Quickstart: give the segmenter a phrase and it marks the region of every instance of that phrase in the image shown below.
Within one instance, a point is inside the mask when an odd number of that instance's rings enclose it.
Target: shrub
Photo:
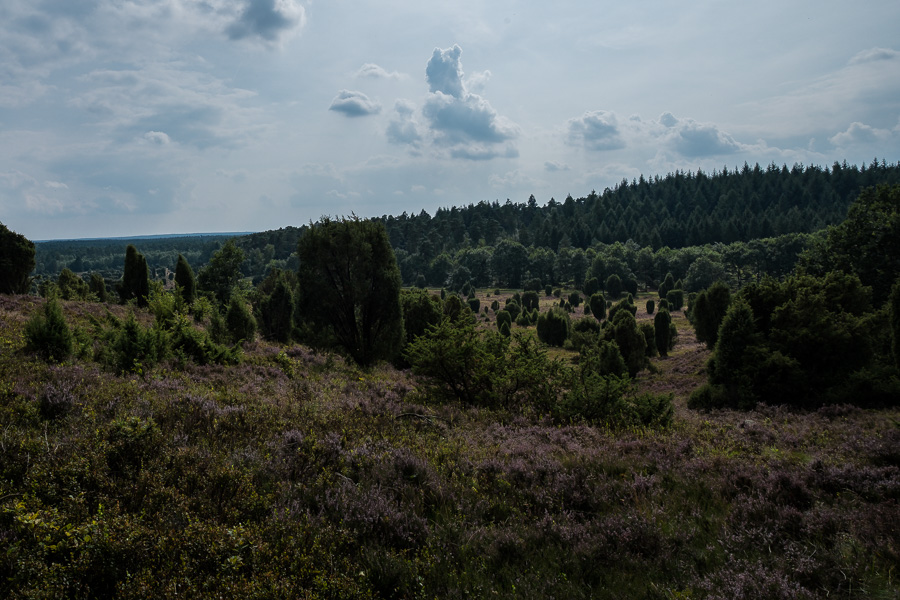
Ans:
[[[596,277],[591,277],[585,280],[582,290],[587,298],[590,298],[594,294],[600,291],[600,283]]]
[[[648,315],[650,315],[654,314],[655,308],[655,302],[653,299],[649,299],[646,303],[646,311]]]
[[[225,318],[229,334],[233,342],[248,341],[253,341],[256,335],[257,329],[257,324],[248,305],[244,299],[237,294],[233,294],[229,303]]]
[[[55,362],[61,362],[67,359],[73,352],[73,335],[66,321],[58,300],[55,296],[51,296],[46,302],[43,308],[43,314],[37,313],[26,323],[25,330],[26,348],[36,353],[46,361]]]
[[[618,312],[613,320],[613,338],[618,346],[627,366],[629,374],[633,378],[645,366],[646,362],[645,354],[646,346],[643,335],[638,328],[637,323],[632,313],[623,310]]]
[[[717,282],[708,289],[703,291],[698,294],[691,308],[691,318],[698,341],[705,343],[710,350],[715,346],[719,327],[730,303],[731,297],[729,288],[721,282]]]
[[[536,291],[527,291],[521,297],[523,309],[529,311],[539,308],[539,303],[540,299]]]
[[[670,310],[674,311],[678,311],[682,309],[684,304],[684,297],[682,289],[673,289],[668,292],[666,299],[670,307]]]
[[[660,356],[667,356],[670,340],[670,326],[672,325],[671,316],[667,310],[660,310],[654,317],[654,324],[655,345]]]
[[[610,298],[617,299],[622,294],[623,286],[621,279],[618,275],[612,274],[607,279],[605,285],[605,289]]]
[[[480,301],[477,297],[473,297],[468,299],[468,305],[470,309],[471,309],[473,313],[478,313],[480,309]]]
[[[570,333],[570,319],[568,314],[562,309],[557,307],[553,307],[549,310],[541,314],[537,321],[537,331],[539,339],[546,344],[554,346],[562,347]]]
[[[509,330],[513,321],[511,313],[507,310],[501,310],[496,313],[496,319],[498,330],[502,329],[504,322]]]
[[[545,295],[548,296],[548,297],[552,295],[552,286],[548,284],[544,288]]]
[[[675,281],[673,276],[671,272],[668,272],[663,282],[659,285],[658,290],[658,295],[660,299],[666,299],[668,291],[675,288]]]
[[[657,356],[658,352],[656,343],[655,330],[654,324],[649,322],[643,322],[639,324],[639,330],[644,337],[645,345],[645,356],[649,358]]]
[[[579,293],[574,291],[569,294],[568,301],[571,306],[577,308],[581,303],[582,299]]]
[[[521,308],[519,304],[513,300],[509,299],[506,304],[505,310],[510,313],[512,320],[516,319],[521,311]]]
[[[606,316],[606,301],[601,292],[597,292],[591,295],[589,303],[591,307],[591,313],[598,321],[602,321]]]
[[[542,286],[540,278],[531,278],[526,281],[522,289],[527,292],[530,291],[536,292],[542,289]]]
[[[635,316],[638,308],[626,298],[621,300],[611,307],[607,316],[609,321],[614,321],[616,314],[622,311],[628,312],[633,316]]]
[[[638,292],[638,283],[636,279],[629,277],[623,283],[623,290],[633,296],[636,296]]]

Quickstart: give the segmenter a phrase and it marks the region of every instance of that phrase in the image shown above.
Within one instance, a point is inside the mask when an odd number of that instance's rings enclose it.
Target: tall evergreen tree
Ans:
[[[0,222],[0,293],[9,294],[23,294],[28,292],[31,284],[29,276],[35,266],[35,244],[24,236],[10,230]]]
[[[671,316],[667,310],[660,310],[654,317],[654,329],[657,349],[661,357],[666,357],[667,355],[670,343],[670,332]]]
[[[330,333],[334,341],[361,365],[370,365],[381,359],[391,360],[399,352],[403,338],[402,316],[399,296],[401,285],[400,272],[384,225],[380,222],[354,218],[335,220],[325,218],[318,224],[310,226],[298,243],[300,302],[302,317],[307,320],[307,333],[317,341],[323,341],[320,332]]]
[[[176,265],[175,272],[175,284],[181,288],[182,297],[186,304],[190,304],[194,302],[196,295],[196,280],[192,269],[188,262],[183,255],[179,254]]]
[[[220,305],[224,306],[229,302],[233,292],[241,278],[241,266],[245,259],[244,251],[235,244],[233,240],[228,240],[213,256],[208,264],[200,271],[197,281],[199,289],[213,293]]]
[[[149,273],[146,259],[133,245],[129,244],[126,249],[123,276],[119,286],[120,299],[123,303],[135,299],[138,305],[144,307],[148,305],[149,287]]]

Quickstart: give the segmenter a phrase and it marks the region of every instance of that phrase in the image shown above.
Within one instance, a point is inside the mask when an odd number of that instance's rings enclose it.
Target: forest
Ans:
[[[6,597],[456,598],[493,596],[513,598],[891,598],[900,592],[900,290],[900,166],[874,161],[869,166],[775,167],[674,174],[629,182],[577,200],[477,205],[374,219],[324,217],[305,226],[240,236],[107,241],[33,242],[0,224],[0,540],[0,591]]]

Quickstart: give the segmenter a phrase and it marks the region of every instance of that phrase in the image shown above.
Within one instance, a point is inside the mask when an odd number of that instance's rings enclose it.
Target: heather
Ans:
[[[244,342],[239,363],[192,360],[188,354],[163,356],[129,370],[100,361],[103,331],[151,331],[155,319],[147,310],[77,301],[56,300],[77,342],[69,359],[48,361],[25,347],[29,319],[45,314],[47,299],[0,295],[0,595],[12,598],[83,597],[404,598],[517,597],[618,598],[890,598],[898,595],[896,566],[900,560],[900,410],[839,404],[804,410],[760,404],[743,411],[696,412],[685,407],[689,393],[702,382],[708,351],[678,312],[671,315],[679,333],[676,345],[635,378],[638,393],[674,395],[674,413],[668,426],[559,417],[545,403],[510,394],[499,400],[465,402],[437,391],[435,379],[382,363],[364,369],[330,351],[262,341]],[[493,339],[510,356],[527,339]],[[539,364],[575,355],[559,349],[555,355],[526,354]],[[638,323],[655,319],[639,310]]]

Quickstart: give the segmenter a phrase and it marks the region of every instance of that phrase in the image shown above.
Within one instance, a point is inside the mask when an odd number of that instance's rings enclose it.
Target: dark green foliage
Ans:
[[[564,310],[558,307],[552,307],[547,311],[539,315],[537,322],[537,331],[539,339],[544,343],[549,345],[562,347],[569,336],[571,328],[570,319],[568,313]]]
[[[490,307],[492,311],[496,312],[500,309],[499,301],[495,299],[491,303]]]
[[[892,340],[892,351],[896,367],[900,370],[900,279],[898,279],[893,286],[890,301],[890,312]]]
[[[119,291],[120,301],[124,303],[134,299],[139,307],[147,306],[150,291],[149,286],[149,274],[146,259],[133,245],[127,245],[122,279],[119,285]]]
[[[585,302],[583,312],[585,316],[590,316],[591,314],[590,302]]]
[[[542,284],[540,278],[531,278],[526,281],[522,289],[526,292],[537,292],[542,289]]]
[[[132,373],[143,374],[145,368],[155,364],[168,356],[169,348],[169,340],[165,330],[157,326],[145,328],[136,319],[134,313],[130,312],[124,322],[116,322],[113,328],[106,335],[106,342],[99,350],[98,360],[119,373]]]
[[[42,313],[35,313],[26,324],[25,331],[26,349],[36,353],[45,360],[51,362],[61,362],[67,359],[72,354],[74,345],[73,335],[65,319],[59,302],[56,297],[52,296],[45,302]]]
[[[470,309],[474,313],[478,313],[480,310],[480,300],[474,297],[473,298],[469,298],[467,302]]]
[[[606,316],[606,301],[602,293],[598,292],[592,294],[590,298],[591,313],[598,321],[602,321]]]
[[[613,326],[613,337],[625,361],[630,377],[635,377],[639,371],[643,369],[647,362],[645,357],[646,345],[644,336],[639,329],[633,314],[627,310],[619,310],[612,320]]]
[[[361,220],[357,218],[336,221],[326,218],[317,225],[310,227],[301,239],[298,245],[300,298],[303,317],[311,329],[326,330],[355,361],[363,365],[370,365],[379,360],[389,360],[399,352],[403,338],[402,317],[399,298],[401,285],[400,274],[384,225],[379,222]],[[322,337],[312,335],[313,340],[322,343]]]
[[[526,291],[521,297],[523,309],[529,311],[539,308],[539,297],[536,291]]]
[[[768,280],[745,287],[733,302],[721,324],[715,349],[708,366],[710,388],[699,391],[693,405],[705,407],[724,405],[746,408],[760,402],[815,406],[825,403],[851,402],[857,404],[895,403],[900,394],[900,383],[894,375],[884,369],[886,356],[875,348],[888,348],[889,334],[883,322],[888,318],[887,311],[871,311],[871,288],[863,287],[855,276],[832,271],[826,277],[794,276],[783,282]],[[700,299],[698,295],[694,318],[699,318]]]
[[[548,284],[544,287],[544,291],[546,296],[551,296],[552,294],[552,286]]]
[[[644,321],[639,324],[639,330],[644,337],[645,345],[645,356],[649,358],[655,357],[659,354],[656,343],[655,328],[654,323]]]
[[[461,401],[472,405],[508,409],[545,411],[555,402],[561,383],[561,364],[547,358],[546,353],[529,337],[510,338],[499,333],[489,332],[482,335],[471,322],[452,322],[445,318],[441,324],[431,329],[407,347],[405,354],[415,373],[429,377],[435,382],[435,391],[439,397]]]
[[[625,363],[615,344],[605,342],[598,346],[584,346],[572,386],[558,408],[559,416],[565,420],[602,424],[615,427],[632,427],[636,426],[665,427],[671,423],[674,413],[671,395],[657,396],[650,394],[637,394],[632,386],[630,378],[624,373]]]
[[[400,299],[405,337],[404,345],[408,345],[430,328],[439,324],[443,317],[443,304],[438,296],[421,289],[401,290]]]
[[[197,280],[197,286],[199,290],[212,293],[218,303],[222,307],[229,303],[233,292],[242,276],[241,266],[245,259],[245,252],[230,239],[212,257],[210,261],[199,273]]]
[[[521,307],[518,302],[512,299],[507,299],[505,306],[505,310],[509,312],[513,320],[517,319],[518,316],[521,311]]]
[[[669,272],[662,283],[660,283],[658,290],[658,295],[660,299],[666,299],[668,291],[675,288],[675,281],[673,276],[671,272]]]
[[[585,296],[589,298],[601,290],[599,280],[595,277],[590,277],[585,280],[583,287],[583,291]]]
[[[655,343],[658,353],[663,357],[667,356],[670,342],[670,326],[672,323],[670,313],[666,310],[661,310],[655,314],[653,325],[654,325]]]
[[[659,302],[659,310],[669,310],[670,306],[667,300],[662,298]]]
[[[684,304],[684,297],[682,289],[675,288],[670,290],[667,294],[666,301],[670,310],[675,311],[681,310]]]
[[[496,319],[498,330],[502,330],[504,323],[508,330],[511,326],[513,321],[512,316],[510,312],[506,310],[501,310],[496,313]]]
[[[231,339],[233,343],[244,341],[252,342],[255,338],[257,330],[257,324],[250,308],[245,299],[238,294],[233,294],[225,315],[226,325]]]
[[[530,318],[530,313],[526,311],[523,311],[516,320],[516,324],[520,327],[527,327],[532,324]]]
[[[67,268],[64,268],[60,273],[57,282],[57,286],[60,296],[64,300],[88,300],[92,298],[91,290],[88,284],[80,277]]]
[[[581,303],[582,299],[579,293],[574,291],[569,294],[568,301],[573,308],[577,308]]]
[[[13,232],[0,222],[0,293],[9,294],[26,294],[32,285],[29,276],[35,267],[35,244],[22,235]]]
[[[649,299],[646,303],[646,311],[648,315],[650,315],[654,314],[655,308],[655,302],[653,299]]]
[[[257,290],[256,319],[261,335],[267,339],[282,343],[289,343],[292,337],[294,326],[294,315],[296,300],[287,273],[277,270],[270,275],[275,280],[271,287],[271,293],[266,293],[259,289]]]
[[[443,314],[453,320],[458,320],[462,318],[466,315],[466,310],[467,306],[457,294],[451,294],[444,299],[443,306]]]
[[[806,272],[819,275],[835,270],[856,274],[864,286],[872,286],[874,299],[880,303],[888,297],[891,287],[900,275],[900,185],[880,185],[875,188],[870,187],[863,190],[850,208],[845,221],[827,231],[825,239],[805,252],[801,261]]]
[[[213,342],[207,333],[193,326],[185,315],[176,315],[169,336],[172,353],[184,363],[190,360],[200,365],[213,364],[236,364],[240,362],[241,356],[239,346],[230,347]]]
[[[109,296],[105,280],[100,274],[92,272],[89,283],[89,290],[99,301],[105,303],[109,301]]]
[[[499,333],[503,336],[507,338],[511,337],[511,326],[509,322],[504,321],[499,324]]]
[[[196,280],[192,269],[190,265],[183,255],[179,254],[176,264],[175,273],[175,283],[181,290],[182,297],[187,304],[193,303],[196,297]]]
[[[722,282],[718,282],[708,289],[699,293],[693,303],[690,316],[698,341],[705,343],[710,350],[716,345],[718,330],[730,303],[731,297],[729,288]]]
[[[614,322],[615,317],[620,311],[629,312],[632,316],[636,316],[637,308],[628,298],[625,298],[610,307],[607,317],[609,321]]]
[[[625,279],[623,283],[623,287],[624,291],[633,296],[636,296],[638,292],[638,283],[636,279],[630,277]]]
[[[621,279],[618,275],[614,274],[606,278],[605,290],[609,298],[616,299],[623,293],[623,284]]]

